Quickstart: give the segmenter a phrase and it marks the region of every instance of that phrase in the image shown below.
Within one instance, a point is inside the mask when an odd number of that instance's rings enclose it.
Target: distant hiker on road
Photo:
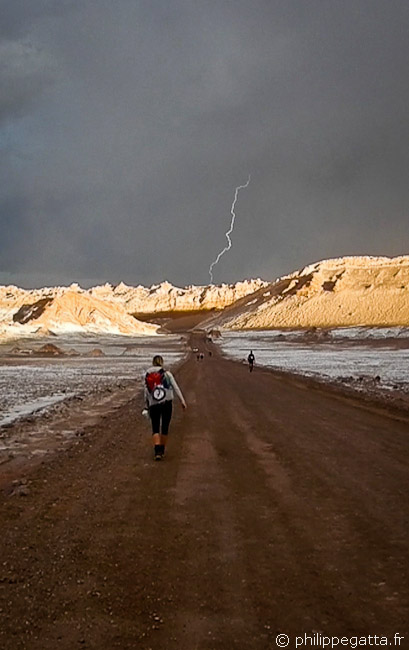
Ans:
[[[255,359],[255,357],[252,350],[251,350],[247,358],[249,366],[249,371],[252,372],[253,370]]]
[[[186,402],[180,389],[174,377],[171,372],[163,368],[163,358],[159,354],[153,357],[153,366],[146,373],[144,390],[145,402],[148,410],[152,425],[152,437],[154,448],[154,456],[155,460],[160,461],[164,456],[169,426],[172,414],[172,408],[175,391],[181,402],[183,409],[187,408]]]

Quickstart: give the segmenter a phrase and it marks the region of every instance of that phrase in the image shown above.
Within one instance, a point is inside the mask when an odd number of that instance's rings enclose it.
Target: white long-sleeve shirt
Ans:
[[[166,392],[165,399],[161,403],[164,401],[169,401],[174,399],[174,393],[176,393],[182,404],[182,405],[186,407],[186,402],[182,393],[182,392],[173,375],[169,370],[164,370],[164,378],[169,387],[165,388]],[[153,366],[147,370],[144,376],[144,393],[145,401],[148,407],[158,403],[153,399],[153,398],[146,385],[145,378],[146,374],[153,372],[159,372],[162,368],[159,366]]]

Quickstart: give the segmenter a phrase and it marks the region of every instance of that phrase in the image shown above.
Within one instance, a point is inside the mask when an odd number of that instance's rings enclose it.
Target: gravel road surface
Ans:
[[[21,468],[19,478],[2,480],[0,498],[0,648],[4,650],[147,649],[158,650],[265,650],[277,647],[276,636],[286,634],[293,649],[296,636],[386,636],[393,647],[395,632],[405,637],[399,647],[409,648],[408,526],[409,518],[409,422],[404,418],[294,378],[284,378],[257,368],[251,374],[245,366],[222,358],[214,345],[193,334],[191,343],[206,355],[200,362],[193,353],[175,373],[189,405],[185,413],[176,403],[165,461],[153,462],[148,422],[141,417],[142,394],[84,429],[84,435],[71,449],[50,455],[40,466]]]

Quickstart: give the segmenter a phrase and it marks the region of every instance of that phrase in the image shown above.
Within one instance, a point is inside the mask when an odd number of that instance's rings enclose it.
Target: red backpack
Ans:
[[[166,389],[169,388],[168,383],[165,376],[165,372],[163,368],[158,368],[157,371],[146,372],[145,381],[148,391],[156,403],[160,403],[165,399],[166,395]]]

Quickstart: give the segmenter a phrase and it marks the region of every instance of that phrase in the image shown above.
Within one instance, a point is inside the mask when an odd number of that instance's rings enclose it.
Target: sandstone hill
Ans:
[[[299,328],[324,328],[348,326],[409,326],[409,255],[394,258],[378,257],[346,257],[318,262],[275,281],[251,295],[240,300],[217,316],[204,322],[207,328],[218,327],[237,330],[250,329]]]
[[[47,287],[39,289],[31,289],[29,290],[20,288],[13,285],[4,286],[0,286],[0,324],[4,324],[13,322],[13,315],[23,306],[29,306],[40,303],[40,301],[47,300],[60,296],[69,291],[85,293],[76,283],[68,287]]]
[[[74,331],[131,335],[152,334],[158,331],[158,326],[148,322],[152,315],[215,311],[203,324],[208,329],[221,327],[229,329],[320,328],[366,325],[370,326],[409,325],[409,255],[396,258],[376,257],[346,257],[318,262],[270,283],[259,280],[248,280],[230,285],[176,287],[167,282],[149,287],[105,284],[87,290],[74,283],[69,287],[53,287],[31,290],[26,290],[11,286],[0,287],[0,339],[30,335],[60,334]]]
[[[74,331],[131,335],[150,334],[156,333],[158,326],[139,321],[134,315],[147,315],[144,321],[149,320],[149,314],[161,313],[218,310],[268,284],[260,280],[250,280],[237,283],[233,285],[176,287],[167,282],[147,288],[142,286],[132,287],[122,283],[116,286],[107,284],[86,290],[75,283],[68,287],[48,287],[40,289],[27,290],[12,286],[0,286],[0,339],[32,335],[42,336],[65,333]]]
[[[158,329],[156,325],[141,322],[129,315],[121,305],[117,305],[94,298],[84,293],[68,290],[60,295],[44,298],[30,304],[24,303],[13,315],[13,324],[36,326],[39,332],[50,330],[54,333],[85,332],[131,335],[148,334],[155,334]]]

